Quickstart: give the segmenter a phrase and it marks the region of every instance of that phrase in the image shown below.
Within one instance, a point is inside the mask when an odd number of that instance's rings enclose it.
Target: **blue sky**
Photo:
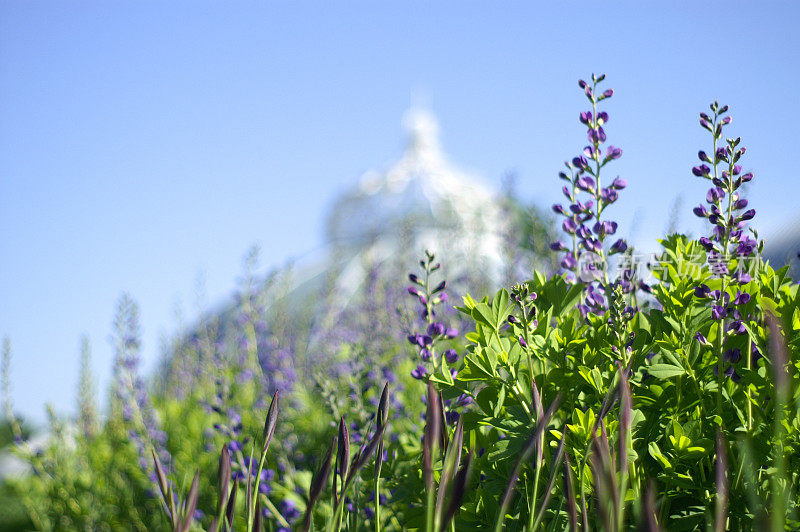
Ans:
[[[103,396],[113,360],[109,338],[114,303],[127,290],[141,304],[145,361],[152,368],[161,335],[175,331],[175,308],[182,308],[186,321],[195,316],[197,278],[204,277],[206,304],[218,303],[234,288],[243,255],[253,243],[260,243],[265,268],[318,250],[323,243],[323,224],[331,199],[368,169],[383,166],[399,154],[403,141],[400,121],[414,89],[425,93],[440,122],[444,147],[454,161],[498,187],[505,172],[517,172],[519,194],[544,206],[559,200],[558,170],[585,144],[585,132],[576,119],[586,104],[576,79],[604,71],[617,94],[607,105],[609,142],[625,150],[615,169],[630,184],[615,209],[622,228],[646,248],[664,228],[673,199],[684,194],[682,228],[700,231],[689,210],[704,197],[704,183],[690,174],[698,150],[709,140],[696,117],[714,98],[732,106],[731,135],[741,135],[749,150],[743,164],[757,174],[749,195],[759,213],[755,222],[766,236],[796,221],[800,181],[793,169],[800,67],[799,4],[795,2],[579,2],[505,3],[469,2],[233,2],[1,2],[0,27],[0,335],[9,335],[14,349],[12,392],[17,411],[41,421],[46,400],[65,414],[73,410],[81,333],[91,336],[94,364]]]

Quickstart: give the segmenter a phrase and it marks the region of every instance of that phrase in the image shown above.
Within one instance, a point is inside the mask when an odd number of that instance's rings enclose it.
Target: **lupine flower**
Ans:
[[[605,242],[606,238],[616,233],[618,224],[610,220],[601,220],[600,215],[605,208],[616,201],[619,193],[627,184],[622,178],[616,177],[608,187],[601,187],[600,171],[606,164],[621,157],[622,149],[608,145],[603,156],[601,146],[608,138],[603,126],[610,120],[607,111],[597,111],[597,103],[612,96],[614,90],[598,91],[598,85],[605,77],[593,75],[591,83],[582,80],[578,83],[591,103],[592,110],[580,112],[580,122],[587,127],[587,134],[590,144],[585,147],[582,154],[565,163],[568,172],[560,172],[559,177],[572,185],[563,187],[564,196],[571,201],[568,210],[559,205],[553,205],[554,212],[564,217],[561,226],[563,231],[572,237],[572,248],[560,241],[551,244],[551,249],[564,253],[560,262],[561,267],[566,273],[569,280],[580,280],[596,285],[591,294],[588,290],[581,304],[581,312],[600,311],[605,303],[602,293],[603,283],[608,284],[605,264],[596,264],[606,262],[608,256],[627,251],[627,245],[621,238],[609,246]],[[627,280],[626,285],[631,290],[637,285]],[[591,253],[587,260],[582,260],[583,253]]]

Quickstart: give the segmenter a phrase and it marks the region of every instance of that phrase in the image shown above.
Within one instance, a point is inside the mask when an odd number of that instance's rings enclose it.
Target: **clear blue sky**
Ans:
[[[800,52],[800,2],[578,2],[502,3],[476,2],[70,2],[2,1],[0,17],[0,335],[10,335],[14,349],[12,394],[18,410],[40,421],[47,400],[63,413],[73,411],[80,335],[87,332],[93,343],[94,366],[104,395],[112,360],[109,336],[114,303],[122,291],[128,291],[141,303],[145,358],[150,368],[157,355],[159,335],[175,330],[174,309],[180,304],[188,320],[195,314],[194,290],[198,276],[204,272],[207,303],[219,302],[234,288],[242,257],[252,243],[261,243],[265,265],[278,265],[319,248],[323,240],[323,223],[331,198],[369,168],[385,166],[402,148],[400,121],[415,87],[427,93],[441,124],[443,145],[453,160],[499,186],[504,172],[516,170],[521,194],[546,206],[559,198],[558,170],[585,144],[585,132],[576,119],[585,104],[576,79],[604,71],[616,94],[607,107],[609,141],[626,151],[615,169],[631,183],[615,210],[626,233],[635,224],[637,241],[646,245],[663,231],[673,197],[684,192],[684,228],[698,230],[689,209],[704,196],[703,182],[690,174],[698,148],[707,146],[708,137],[697,124],[697,115],[713,99],[730,104],[734,120],[729,133],[742,136],[749,149],[744,166],[757,172],[750,198],[759,212],[756,222],[766,236],[796,219],[800,182],[795,169]]]

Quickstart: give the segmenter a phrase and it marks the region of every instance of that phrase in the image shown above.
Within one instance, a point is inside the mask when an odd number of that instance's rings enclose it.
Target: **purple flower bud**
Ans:
[[[443,323],[434,322],[429,325],[427,329],[428,335],[432,337],[440,336],[444,334],[446,328]]]
[[[582,239],[586,239],[591,238],[591,234],[592,234],[590,229],[584,225],[581,225],[578,229],[576,233],[578,237]]]
[[[445,357],[448,364],[453,364],[458,361],[459,356],[457,352],[453,349],[448,349],[445,353]]]
[[[698,331],[695,335],[696,340],[703,346],[709,346],[710,344],[704,335],[703,335],[699,332]]]
[[[603,112],[598,113],[596,120],[599,125],[603,125],[603,124],[608,122],[609,118],[609,117],[608,113],[603,111]]]
[[[753,208],[749,210],[744,212],[738,219],[744,221],[752,219],[755,216],[756,212]]]
[[[592,118],[592,113],[590,112],[581,112],[580,115],[580,122],[587,125],[591,122]]]
[[[752,279],[750,274],[744,271],[738,271],[734,274],[733,279],[740,284],[745,284],[750,283]]]
[[[416,287],[410,286],[407,290],[410,295],[418,297],[423,297],[423,295]]]
[[[432,356],[432,352],[428,349],[426,348],[422,348],[419,353],[422,360],[427,362],[431,360]]]
[[[738,210],[747,207],[748,203],[747,199],[740,199],[735,202],[734,207],[734,208]]]
[[[628,247],[626,242],[622,239],[619,239],[613,243],[610,249],[610,254],[612,255],[618,253],[625,252]]]
[[[622,149],[612,146],[608,146],[606,153],[605,160],[615,160],[620,158],[622,154]]]
[[[561,241],[557,241],[550,244],[550,249],[554,251],[563,251],[567,249],[565,245]]]
[[[734,165],[732,172],[733,176],[738,175],[741,173],[742,169],[741,165]]]
[[[572,218],[565,220],[562,224],[562,229],[566,232],[570,234],[574,234],[577,228],[577,224]]]
[[[745,236],[739,243],[736,251],[738,255],[747,256],[753,253],[757,246],[757,242],[749,237]]]
[[[446,338],[451,339],[457,337],[459,332],[458,329],[450,327],[451,328],[447,328],[444,334]]]
[[[753,178],[753,174],[751,173],[747,173],[743,175],[742,174],[741,178],[743,182],[748,182],[752,180]]]
[[[565,196],[565,197],[571,201],[573,201],[573,199],[572,192],[565,186],[563,187],[562,188],[562,192]]]
[[[419,380],[424,380],[428,373],[427,369],[423,366],[422,365],[418,365],[415,369],[411,371],[411,376],[416,379]]]
[[[693,211],[696,216],[701,217],[706,217],[708,216],[708,212],[704,206],[700,205],[701,206],[694,207]]]
[[[563,268],[572,270],[577,266],[577,262],[575,258],[572,253],[567,253],[562,260],[560,264]]]
[[[421,282],[416,274],[411,273],[410,275],[409,273],[409,280],[414,283],[418,284],[422,283]]]
[[[576,185],[580,188],[585,191],[594,192],[595,186],[595,182],[593,178],[589,176],[582,176],[576,181]]]
[[[588,161],[584,156],[581,156],[573,158],[572,162],[575,166],[577,168],[580,170],[587,170],[589,167]]]
[[[707,193],[706,199],[708,203],[718,203],[721,199],[725,197],[725,191],[720,187],[712,187]]]
[[[723,360],[732,363],[740,362],[739,361],[741,358],[741,352],[739,348],[730,349],[726,350],[723,354]]]
[[[603,128],[598,126],[596,129],[589,129],[587,135],[589,141],[595,143],[601,143],[605,142],[606,138],[606,134],[603,129]]]
[[[725,116],[721,121],[721,122],[723,125],[727,125],[731,123],[732,119],[730,116]]]
[[[458,407],[463,407],[467,406],[473,402],[473,400],[471,396],[465,394],[461,394],[458,398],[456,403]]]
[[[559,204],[555,204],[551,207],[553,211],[558,214],[567,215],[567,214],[565,210],[562,205]]]
[[[742,321],[737,320],[730,323],[728,327],[728,332],[738,335],[742,335],[747,333],[746,329]]]
[[[710,160],[705,152],[701,150],[701,151],[698,152],[698,157],[700,161],[705,162],[711,162],[711,160]]]
[[[590,239],[583,240],[582,243],[585,249],[598,253],[602,250],[602,246],[598,239],[588,238]]]
[[[584,89],[587,87],[587,83],[583,80],[582,81],[580,78],[578,83],[580,88]]]
[[[712,308],[712,318],[715,320],[720,320],[726,317],[727,313],[723,306],[715,305]]]
[[[605,91],[604,91],[602,95],[602,99],[610,98],[614,94],[614,90],[613,89],[609,89]]]
[[[710,288],[706,285],[702,284],[696,287],[695,286],[694,292],[696,296],[700,298],[704,298],[709,297],[709,296],[711,292]]]
[[[610,187],[601,189],[601,198],[606,204],[610,204],[614,202],[618,199],[618,195],[617,191]]]
[[[528,344],[527,343],[524,338],[520,335],[518,338],[519,344],[524,348],[526,348]]]
[[[593,229],[596,234],[601,235],[612,235],[616,233],[618,226],[617,222],[611,221],[604,221],[601,223],[596,223]]]
[[[617,190],[621,190],[625,188],[627,186],[627,182],[623,179],[619,177],[616,177],[613,181],[611,185],[611,187]]]

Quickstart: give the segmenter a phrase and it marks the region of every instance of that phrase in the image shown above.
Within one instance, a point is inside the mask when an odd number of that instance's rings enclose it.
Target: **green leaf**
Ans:
[[[681,375],[686,373],[686,370],[677,366],[666,364],[654,364],[646,368],[649,374],[654,377],[660,379],[668,379],[675,376]]]

